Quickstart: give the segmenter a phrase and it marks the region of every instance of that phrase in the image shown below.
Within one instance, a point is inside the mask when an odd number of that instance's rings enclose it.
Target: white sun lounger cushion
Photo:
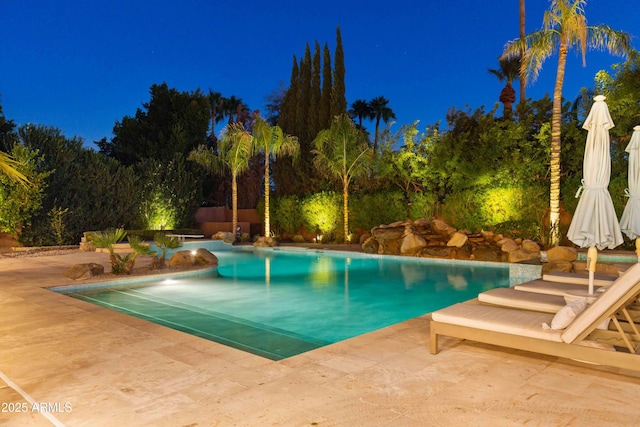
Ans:
[[[575,319],[579,315],[587,308],[587,302],[586,298],[578,298],[568,303],[557,312],[553,318],[550,325],[545,323],[541,326],[545,329],[564,329],[570,325]]]
[[[477,304],[459,303],[431,313],[434,321],[485,330],[558,342],[562,342],[561,331],[542,328],[542,323],[550,323],[553,318],[553,314]]]
[[[567,292],[576,291],[581,291],[585,290],[585,286],[581,285],[564,283],[547,281],[545,280],[538,279],[513,286],[514,289],[522,291],[543,293],[544,294],[557,295],[564,296]],[[596,288],[597,290],[601,288]]]
[[[621,276],[599,297],[566,328],[562,334],[562,341],[569,343],[573,342],[584,330],[590,326],[608,311],[611,311],[612,306],[623,298],[640,280],[640,263],[631,267]],[[628,301],[621,301],[622,304]]]
[[[554,273],[550,273],[543,275],[543,280],[570,284],[587,285],[589,284],[589,276],[585,274],[581,274],[562,272],[556,272]],[[595,274],[594,281],[594,286],[610,286],[617,278],[616,276],[600,274]]]
[[[497,288],[483,292],[478,295],[478,300],[483,303],[515,308],[537,311],[555,314],[567,304],[562,296],[531,292],[520,291],[513,288]]]

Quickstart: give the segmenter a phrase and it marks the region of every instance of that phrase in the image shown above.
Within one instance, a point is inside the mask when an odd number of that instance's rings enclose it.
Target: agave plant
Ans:
[[[182,246],[182,244],[177,237],[170,237],[163,233],[156,233],[154,236],[154,240],[161,253],[159,260],[156,254],[153,264],[159,268],[163,268],[165,265],[166,252],[170,249],[174,249],[178,248]]]

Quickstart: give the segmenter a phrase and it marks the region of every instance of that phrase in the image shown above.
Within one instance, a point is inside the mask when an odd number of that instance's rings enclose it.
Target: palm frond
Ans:
[[[612,55],[627,57],[631,50],[631,43],[629,34],[619,31],[614,30],[610,27],[606,25],[600,25],[596,26],[588,26],[589,46],[595,49],[608,51]]]
[[[18,170],[20,163],[8,154],[0,151],[0,171],[1,171],[10,178],[23,185],[26,186],[30,184],[30,182],[27,177]]]

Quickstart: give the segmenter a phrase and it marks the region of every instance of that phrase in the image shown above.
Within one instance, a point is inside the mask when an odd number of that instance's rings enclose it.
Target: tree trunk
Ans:
[[[374,147],[374,153],[378,152],[377,151],[378,136],[379,128],[380,116],[376,117],[375,131],[374,140],[374,144],[373,149]]]
[[[519,0],[519,27],[520,39],[524,39],[526,37],[525,18],[525,0]],[[526,79],[524,73],[520,72],[519,82],[520,90],[520,104],[523,105],[526,101]],[[523,57],[524,55],[520,56]]]
[[[346,177],[343,180],[343,211],[344,233],[344,239],[345,243],[349,243],[348,220],[349,215],[348,206],[348,187],[349,183]]]
[[[561,142],[562,91],[566,62],[566,57],[568,49],[566,41],[561,41],[559,52],[558,65],[553,97],[553,105],[551,135],[550,181],[550,244],[555,246],[559,245],[560,239],[559,225],[560,213],[560,184],[561,166],[560,162]]]
[[[265,207],[264,205],[265,213],[264,211],[265,219],[265,225],[264,236],[268,238],[270,235],[270,189],[269,180],[270,172],[269,155],[268,150],[265,150],[265,180],[264,184],[265,198]]]
[[[233,241],[236,242],[237,228],[237,170],[233,167],[231,171],[232,175],[232,225]]]

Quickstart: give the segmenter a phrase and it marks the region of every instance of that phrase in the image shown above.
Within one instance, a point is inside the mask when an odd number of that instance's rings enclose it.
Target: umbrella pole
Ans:
[[[636,254],[638,258],[638,262],[640,262],[640,237],[637,237],[636,240]]]
[[[589,271],[589,293],[591,296],[594,292],[594,279],[596,268],[598,254],[596,246],[592,246],[588,248],[587,259],[587,267]]]

